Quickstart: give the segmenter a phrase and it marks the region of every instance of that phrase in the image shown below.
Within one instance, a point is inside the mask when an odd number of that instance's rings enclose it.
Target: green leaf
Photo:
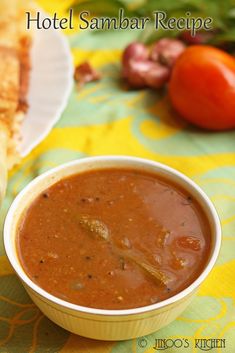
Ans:
[[[130,13],[126,6],[122,1],[118,0],[114,0],[110,1],[104,0],[99,1],[93,0],[89,0],[91,1],[85,1],[77,3],[75,2],[73,6],[73,8],[75,12],[88,11],[93,15],[102,16],[118,16],[119,11],[122,7],[123,8],[125,12],[125,16],[130,15]]]
[[[226,32],[217,35],[211,42],[217,44],[215,43],[228,42],[233,41],[235,45],[235,28],[231,30],[230,31],[225,33]]]
[[[144,43],[147,44],[151,44],[161,38],[165,37],[169,37],[173,38],[178,36],[179,35],[179,31],[175,30],[171,30],[167,31],[162,29],[156,30],[155,31],[154,25],[153,23],[149,23],[145,28],[145,30],[141,32],[141,33],[138,39],[139,41]]]
[[[235,14],[235,0],[133,0],[84,0],[86,1],[75,0],[73,8],[75,12],[80,12],[84,10],[89,11],[92,15],[96,15],[99,17],[117,17],[120,8],[123,8],[127,17],[151,17],[153,20],[153,12],[159,10],[166,12],[168,17],[185,17],[186,12],[190,12],[192,17],[211,17],[213,20],[213,30],[215,34],[214,43],[221,43],[223,40],[229,42],[234,42]],[[159,38],[165,36],[175,36],[179,35],[179,31],[155,31],[153,22],[152,21],[140,35],[140,40],[146,43],[150,43]]]

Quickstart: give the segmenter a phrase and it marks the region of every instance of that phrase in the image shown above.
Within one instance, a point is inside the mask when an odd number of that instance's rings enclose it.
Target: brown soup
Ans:
[[[114,168],[86,172],[71,176],[56,183],[40,194],[26,211],[18,226],[17,247],[21,263],[28,276],[43,289],[56,296],[70,302],[89,307],[108,309],[122,309],[139,307],[159,302],[176,294],[192,283],[201,273],[208,259],[211,240],[209,225],[200,205],[186,191],[174,184],[153,174],[135,170]]]

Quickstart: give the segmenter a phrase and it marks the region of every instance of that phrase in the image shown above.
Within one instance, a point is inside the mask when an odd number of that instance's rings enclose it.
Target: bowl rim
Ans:
[[[72,310],[76,312],[81,312],[87,314],[105,316],[123,316],[141,314],[157,310],[182,300],[197,289],[200,284],[204,281],[212,269],[217,259],[220,250],[221,242],[221,227],[219,218],[216,210],[212,202],[206,194],[195,182],[185,175],[177,170],[165,164],[153,160],[142,158],[129,156],[115,155],[106,155],[104,156],[98,156],[81,158],[62,164],[43,173],[35,178],[22,189],[11,204],[4,222],[4,237],[3,237],[6,254],[13,268],[20,279],[25,284],[35,292],[42,297],[61,307]],[[214,244],[211,250],[210,258],[202,273],[190,285],[180,292],[169,298],[153,304],[136,308],[115,310],[92,308],[71,303],[55,296],[43,289],[31,280],[23,269],[18,258],[14,253],[13,246],[15,239],[15,234],[12,240],[11,233],[11,222],[17,210],[18,205],[23,197],[39,182],[61,171],[61,170],[89,162],[97,163],[97,169],[99,169],[98,162],[108,162],[106,161],[117,162],[135,163],[141,165],[146,165],[167,173],[169,177],[173,175],[195,190],[200,198],[200,202],[206,205],[211,215],[214,225]],[[77,174],[72,172],[70,175]]]

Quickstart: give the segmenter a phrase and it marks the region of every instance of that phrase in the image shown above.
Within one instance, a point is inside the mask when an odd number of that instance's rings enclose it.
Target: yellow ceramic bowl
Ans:
[[[29,295],[35,303],[47,317],[62,327],[74,333],[87,337],[102,340],[123,340],[146,335],[159,329],[173,321],[189,304],[200,285],[205,279],[214,265],[218,255],[221,241],[221,231],[219,219],[212,203],[203,191],[192,181],[184,175],[173,169],[153,161],[138,158],[122,156],[104,156],[102,157],[94,157],[77,160],[60,166],[47,172],[33,180],[15,199],[7,215],[4,228],[4,242],[7,255],[13,267]],[[207,265],[199,277],[188,287],[176,295],[158,303],[134,309],[120,310],[107,310],[84,307],[67,302],[50,294],[31,281],[21,266],[16,250],[16,233],[19,220],[22,214],[30,205],[37,195],[50,186],[65,177],[85,171],[109,167],[134,168],[149,171],[165,177],[186,189],[201,205],[208,219],[211,228],[212,244]]]

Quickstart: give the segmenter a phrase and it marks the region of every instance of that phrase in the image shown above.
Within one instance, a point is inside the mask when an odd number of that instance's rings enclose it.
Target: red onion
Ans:
[[[174,64],[176,60],[182,53],[185,49],[186,48],[185,44],[181,41],[176,39],[167,38],[163,38],[156,42],[153,47],[151,51],[150,58],[154,61],[160,62],[165,65],[172,67]]]

